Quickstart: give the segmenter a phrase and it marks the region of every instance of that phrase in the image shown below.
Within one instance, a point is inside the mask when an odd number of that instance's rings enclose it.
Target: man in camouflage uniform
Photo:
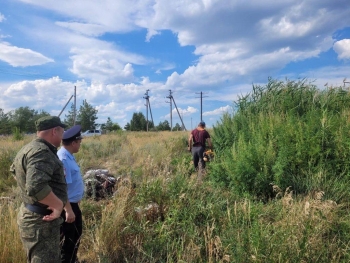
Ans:
[[[27,262],[34,263],[60,263],[60,226],[64,220],[60,216],[64,206],[67,201],[67,188],[64,176],[63,164],[57,156],[57,149],[60,145],[65,126],[67,125],[62,124],[59,118],[55,116],[47,116],[39,119],[35,123],[37,131],[37,138],[26,145],[18,152],[12,165],[11,170],[15,177],[20,191],[20,198],[22,202],[17,219],[21,239],[27,254]]]

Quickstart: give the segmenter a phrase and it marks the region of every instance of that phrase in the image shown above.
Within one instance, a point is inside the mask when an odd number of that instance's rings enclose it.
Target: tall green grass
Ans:
[[[228,187],[240,194],[248,194],[265,201],[273,196],[271,185],[277,185],[284,189],[291,186],[296,193],[303,194],[314,191],[324,191],[327,197],[337,201],[348,200],[350,196],[349,192],[350,156],[349,146],[350,140],[349,124],[350,109],[350,93],[341,87],[323,90],[319,90],[313,85],[304,81],[289,81],[281,82],[270,79],[266,86],[254,86],[251,93],[239,99],[235,105],[235,113],[231,115],[225,115],[222,119],[214,128],[214,143],[217,150],[218,160],[217,164],[212,166],[211,175],[212,179],[220,184]]]
[[[101,223],[96,232],[96,240],[99,248],[98,255],[102,262],[348,262],[349,258],[349,214],[345,207],[339,206],[334,202],[313,198],[302,200],[295,199],[292,192],[286,192],[280,199],[268,204],[253,201],[235,196],[232,192],[228,192],[205,183],[199,185],[180,175],[176,175],[169,180],[159,178],[142,185],[137,189],[123,188],[103,210]]]

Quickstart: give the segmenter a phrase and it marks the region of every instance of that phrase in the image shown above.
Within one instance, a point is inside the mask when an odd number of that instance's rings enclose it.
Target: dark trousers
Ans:
[[[206,164],[205,163],[204,159],[203,161],[203,156],[205,149],[205,147],[199,146],[194,147],[196,146],[192,147],[192,153],[194,166],[197,171],[198,169],[199,161],[201,166],[200,168],[204,169]]]
[[[68,263],[72,263],[76,262],[77,257],[77,253],[79,246],[82,233],[82,214],[80,209],[78,203],[70,203],[73,211],[75,215],[75,222],[71,223],[64,222],[61,227],[61,262]],[[63,211],[61,215],[65,221],[65,211]]]

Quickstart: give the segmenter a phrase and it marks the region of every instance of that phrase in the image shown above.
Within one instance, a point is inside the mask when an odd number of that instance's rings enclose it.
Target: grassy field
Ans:
[[[84,199],[82,206],[84,218],[84,232],[78,257],[85,262],[263,262],[349,262],[349,234],[350,228],[348,207],[323,198],[323,192],[317,192],[297,199],[290,189],[281,189],[275,184],[276,198],[267,203],[258,202],[246,197],[234,195],[230,190],[216,186],[210,179],[210,164],[203,184],[198,184],[190,162],[192,158],[186,150],[186,140],[189,132],[166,132],[132,133],[123,132],[115,134],[109,134],[99,137],[84,139],[81,150],[76,156],[83,172],[95,168],[108,169],[111,175],[123,178],[114,196],[108,199],[99,201]],[[6,172],[11,159],[21,146],[32,138],[14,142],[9,138],[1,142],[0,157],[3,187],[0,209],[0,248],[1,246],[0,262],[25,262],[25,255],[17,231],[16,216],[18,204],[15,187],[10,187],[13,182]]]

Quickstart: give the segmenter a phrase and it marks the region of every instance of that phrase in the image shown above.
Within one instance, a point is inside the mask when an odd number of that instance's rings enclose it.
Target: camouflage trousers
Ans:
[[[27,210],[22,203],[18,214],[17,221],[19,227],[19,231],[22,242],[27,254],[27,263],[61,263],[60,252],[60,227],[64,219],[60,218],[56,219],[50,222],[42,221],[43,216]]]

